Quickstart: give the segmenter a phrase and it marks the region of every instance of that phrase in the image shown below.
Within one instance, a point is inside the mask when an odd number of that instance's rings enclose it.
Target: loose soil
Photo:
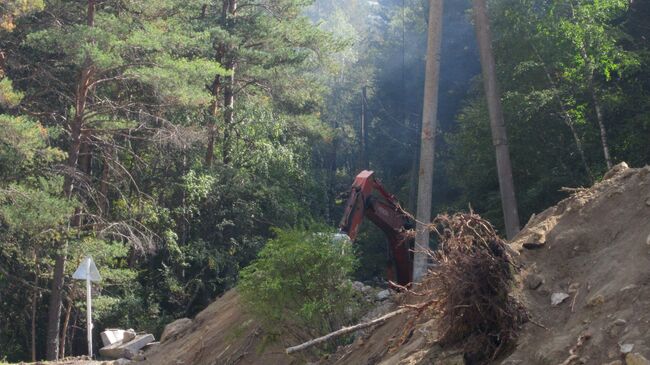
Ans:
[[[491,362],[497,364],[547,365],[566,364],[605,364],[624,359],[620,349],[632,346],[631,353],[650,358],[650,167],[631,169],[618,164],[602,181],[587,189],[576,189],[569,197],[531,219],[510,244],[521,269],[512,293],[527,307],[531,320],[520,328],[517,344],[501,358]],[[146,364],[304,364],[304,359],[284,355],[284,347],[291,344],[267,344],[259,326],[243,312],[236,291],[230,291],[198,315],[184,333],[161,344],[155,352],[147,354]],[[456,348],[438,346],[435,314],[420,317],[414,322],[408,323],[413,314],[405,314],[393,318],[375,328],[358,335],[354,342],[320,361],[321,365],[332,364],[464,364],[463,354]],[[384,305],[378,316],[406,303],[414,304],[423,301],[423,297],[402,294],[394,296],[392,305]],[[550,304],[553,293],[563,293],[569,296],[557,306]]]

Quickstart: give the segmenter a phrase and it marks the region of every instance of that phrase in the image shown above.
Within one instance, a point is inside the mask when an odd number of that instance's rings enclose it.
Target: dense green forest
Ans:
[[[129,327],[156,332],[176,317],[192,316],[237,282],[239,273],[274,236],[274,229],[324,224],[335,228],[341,215],[340,197],[366,162],[409,211],[415,211],[426,41],[427,0],[0,0],[0,360],[15,361],[59,357],[84,353],[84,287],[69,277],[86,254],[94,257],[103,277],[96,296],[95,327]],[[638,166],[650,163],[650,0],[490,0],[489,6],[495,52],[521,222],[566,196],[559,188],[591,185],[618,161]],[[445,3],[433,205],[434,213],[472,208],[501,228],[503,224],[497,174],[469,1],[452,0]],[[366,223],[355,246],[360,261],[355,276],[363,281],[382,275],[387,247],[381,232]],[[359,129],[363,109],[368,126],[366,137]]]

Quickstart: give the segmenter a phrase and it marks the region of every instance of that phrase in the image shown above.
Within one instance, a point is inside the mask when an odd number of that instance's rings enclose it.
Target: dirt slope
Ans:
[[[590,189],[578,192],[533,218],[513,242],[513,246],[521,251],[521,259],[528,271],[522,275],[521,294],[535,321],[547,327],[547,330],[533,324],[526,325],[521,334],[518,347],[508,359],[508,364],[559,364],[569,356],[569,350],[576,345],[580,336],[589,337],[574,354],[588,364],[600,364],[620,359],[620,344],[633,344],[633,351],[650,359],[650,167],[631,169],[619,165],[607,174],[605,180]],[[551,306],[551,295],[558,292],[571,295],[557,307]],[[541,280],[543,284],[537,290],[532,290]]]
[[[513,292],[526,306],[532,318],[521,330],[517,346],[503,359],[497,359],[494,363],[531,365],[626,364],[621,348],[631,348],[631,354],[650,358],[650,167],[629,170],[626,166],[617,166],[607,174],[605,179],[591,188],[577,191],[568,198],[534,217],[511,243],[512,248],[521,254],[516,259],[523,269]],[[147,364],[292,364],[305,362],[285,355],[281,343],[264,347],[260,330],[249,317],[242,313],[236,292],[230,291],[198,315],[184,333],[163,343],[156,353],[147,354]],[[436,344],[437,335],[435,319],[432,315],[420,316],[414,324],[406,326],[412,315],[396,316],[383,324],[358,336],[354,342],[321,361],[320,365],[339,364],[379,364],[383,365],[414,364],[465,365],[462,353],[453,348],[442,348]],[[422,297],[399,295],[393,298],[394,303],[374,312],[376,317],[403,304],[422,302]],[[568,297],[557,306],[550,305],[553,293],[564,293]],[[649,364],[628,359],[627,364]]]
[[[210,365],[253,364],[265,365],[270,364],[291,364],[296,362],[284,354],[284,348],[279,344],[266,345],[260,328],[251,318],[242,311],[239,296],[235,290],[230,290],[197,315],[186,329],[173,338],[165,341],[156,350],[146,353],[146,360],[136,364],[167,365]]]
[[[634,361],[630,357],[638,355],[650,358],[650,167],[631,170],[621,164],[608,173],[603,181],[588,189],[577,191],[571,196],[533,218],[510,245],[520,253],[518,260],[523,269],[513,294],[526,304],[533,320],[522,327],[516,348],[504,359],[497,359],[494,363],[527,365],[586,364],[626,364],[620,345],[633,345],[627,364],[648,364]],[[328,362],[338,364],[465,364],[462,355],[452,348],[443,349],[436,345],[435,319],[422,318],[402,345],[397,346],[408,317],[404,315],[393,319],[378,328],[366,338],[359,339],[353,344],[338,351]],[[564,293],[569,296],[557,306],[550,305],[552,293]],[[403,298],[402,301],[412,301],[418,298]]]

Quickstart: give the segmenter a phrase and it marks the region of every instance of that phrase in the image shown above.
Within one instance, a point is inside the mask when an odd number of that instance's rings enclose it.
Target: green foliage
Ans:
[[[0,31],[11,31],[16,27],[15,23],[16,19],[36,11],[42,10],[44,7],[44,0],[3,0],[0,4]]]
[[[0,107],[8,108],[12,108],[17,106],[20,102],[24,96],[24,94],[20,92],[13,89],[12,82],[7,78],[0,78]]]
[[[61,150],[48,146],[47,142],[49,135],[48,130],[43,127],[40,123],[33,121],[25,117],[17,117],[0,114],[0,176],[5,180],[11,180],[25,177],[25,174],[35,172],[52,163],[58,162],[64,159],[65,155]]]
[[[327,186],[320,181],[322,165],[313,147],[324,148],[333,132],[320,118],[321,109],[336,68],[336,54],[348,45],[302,16],[308,1],[285,0],[255,1],[239,7],[236,14],[222,14],[223,1],[210,2],[173,0],[130,2],[109,0],[96,3],[90,20],[86,1],[49,1],[45,12],[31,12],[0,38],[0,50],[9,56],[3,64],[0,99],[3,111],[14,115],[0,116],[0,188],[3,192],[0,234],[0,265],[11,267],[16,277],[0,277],[0,290],[13,293],[0,305],[1,319],[13,317],[29,329],[30,313],[16,308],[15,303],[31,302],[44,314],[48,295],[31,300],[33,293],[21,280],[47,287],[51,284],[55,256],[65,252],[64,307],[71,303],[72,318],[81,317],[84,307],[81,287],[67,278],[85,255],[93,255],[105,281],[97,286],[96,327],[122,326],[158,332],[171,318],[194,315],[218,295],[236,284],[240,268],[250,263],[270,235],[270,226],[286,227],[306,221],[330,209],[315,197],[323,196]],[[213,95],[214,78],[221,80],[221,89],[234,74],[234,119],[224,123],[224,94]],[[28,345],[1,337],[0,358],[8,353],[14,360],[27,359]],[[220,162],[206,165],[206,124],[215,124],[214,158]],[[61,149],[73,154],[77,145],[80,153],[76,161],[68,160]],[[44,315],[38,317],[37,333],[45,334]],[[19,109],[37,117],[39,122],[16,115]],[[63,185],[72,186],[72,198],[64,199]],[[37,344],[37,357],[42,357],[43,342]],[[80,339],[71,326],[68,338]],[[75,127],[83,134],[75,141]],[[217,105],[216,115],[208,107]]]
[[[0,208],[0,213],[7,227],[12,231],[17,231],[38,237],[40,235],[51,229],[55,230],[62,225],[66,224],[77,206],[74,201],[60,197],[62,179],[50,179],[40,178],[33,182],[33,187],[16,184],[11,184],[0,193],[0,197],[4,203]]]
[[[333,229],[322,226],[313,226],[306,230],[298,229],[275,230],[276,237],[268,241],[256,260],[242,270],[238,290],[247,306],[267,327],[272,333],[283,332],[294,334],[303,334],[316,335],[325,333],[348,321],[353,311],[353,293],[349,279],[355,264],[354,254],[348,242],[332,242]]]
[[[240,0],[237,12],[223,12],[225,0],[95,1],[94,16],[89,23],[87,1],[0,1],[0,269],[0,311],[0,357],[18,361],[29,358],[31,306],[37,310],[37,358],[43,357],[48,292],[33,287],[50,288],[55,256],[65,251],[64,305],[71,303],[72,318],[83,318],[83,287],[68,278],[84,255],[93,255],[105,280],[97,288],[97,328],[121,326],[157,332],[172,318],[194,315],[220,294],[236,285],[241,269],[257,259],[244,273],[240,290],[245,297],[271,303],[256,310],[270,322],[282,322],[304,338],[337,327],[350,318],[347,278],[352,272],[366,280],[383,274],[386,254],[385,235],[366,221],[355,245],[363,267],[313,230],[288,229],[316,220],[335,226],[343,212],[337,203],[359,169],[361,89],[365,86],[370,166],[407,209],[414,212],[422,90],[427,3],[419,0],[341,1],[319,0]],[[603,174],[605,167],[594,111],[594,98],[600,102],[614,160],[638,166],[650,162],[650,59],[647,2],[618,0],[492,0],[490,5],[496,62],[522,219],[562,199],[559,187],[589,184]],[[487,112],[477,76],[480,72],[473,30],[467,15],[471,2],[446,2],[439,107],[440,129],[435,167],[434,210],[471,207],[500,226],[502,214]],[[68,331],[68,350],[80,348],[82,320]],[[77,145],[80,153],[75,162],[67,158]],[[235,101],[231,111],[226,100],[230,91]],[[66,183],[73,188],[69,199],[63,191]]]

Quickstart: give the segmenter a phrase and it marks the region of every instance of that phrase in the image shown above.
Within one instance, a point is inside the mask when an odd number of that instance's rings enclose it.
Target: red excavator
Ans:
[[[398,201],[392,194],[388,193],[379,181],[374,176],[374,171],[364,170],[356,176],[351,188],[345,207],[343,217],[339,225],[339,233],[346,234],[351,241],[355,240],[360,225],[366,216],[386,234],[389,245],[389,258],[387,270],[387,277],[401,285],[406,285],[412,281],[413,266],[412,251],[414,237],[408,232],[415,228],[414,220],[407,212],[402,209]]]

